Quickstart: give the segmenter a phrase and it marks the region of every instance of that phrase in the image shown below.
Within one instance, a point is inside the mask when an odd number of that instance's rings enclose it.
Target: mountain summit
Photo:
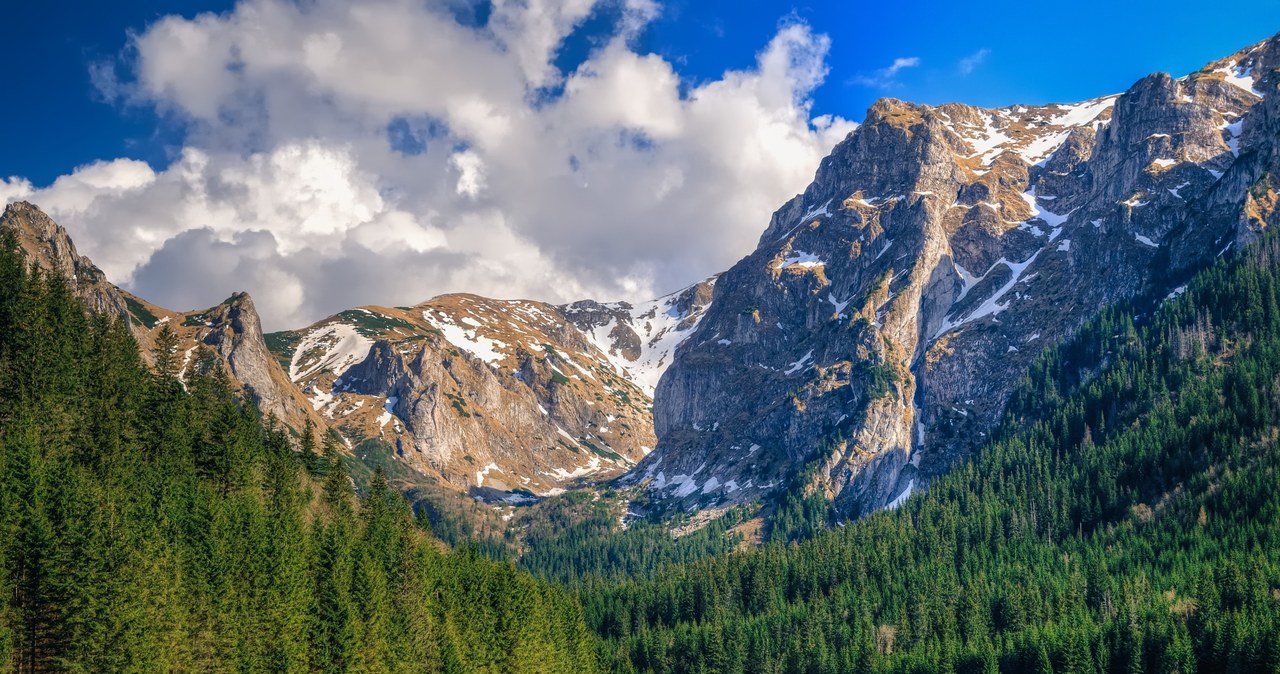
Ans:
[[[26,201],[8,204],[0,216],[0,230],[13,233],[28,262],[47,272],[57,273],[71,282],[73,291],[91,311],[124,321],[139,344],[144,358],[151,360],[158,335],[165,326],[173,330],[177,339],[174,347],[184,373],[197,349],[204,347],[215,353],[239,387],[248,393],[265,415],[272,415],[289,426],[300,429],[314,416],[271,357],[263,339],[260,320],[252,300],[247,293],[236,293],[218,306],[199,311],[177,312],[157,306],[110,283],[105,274],[86,257],[79,255],[68,233],[38,208]]]
[[[760,498],[807,470],[809,490],[821,490],[851,516],[894,504],[969,452],[993,426],[1013,387],[1042,348],[1066,337],[1107,303],[1138,296],[1163,299],[1186,277],[1277,221],[1276,196],[1280,38],[1272,38],[1179,79],[1153,73],[1120,94],[1077,103],[984,109],[954,103],[935,107],[885,99],[872,106],[865,121],[823,160],[811,185],[774,214],[755,251],[719,277],[710,308],[656,388],[655,425],[660,444],[626,480],[645,484],[657,499],[682,510]]]

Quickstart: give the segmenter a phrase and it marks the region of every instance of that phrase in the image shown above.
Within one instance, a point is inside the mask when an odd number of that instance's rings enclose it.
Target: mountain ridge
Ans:
[[[580,301],[562,305],[446,294],[409,307],[357,306],[300,329],[265,334],[247,294],[204,311],[171,312],[111,286],[58,226],[29,204],[8,206],[4,220],[43,234],[26,237],[33,254],[76,280],[91,306],[127,321],[147,354],[161,321],[180,329],[184,355],[201,343],[214,350],[263,410],[299,431],[308,423],[334,431],[357,459],[400,461],[427,481],[505,508],[606,479],[644,488],[654,503],[674,513],[765,499],[802,472],[813,470],[806,491],[825,494],[852,517],[899,503],[981,442],[1040,346],[1068,336],[1103,305],[1140,295],[1163,298],[1186,277],[1276,221],[1280,153],[1279,38],[1272,37],[1180,78],[1152,73],[1122,92],[1075,103],[978,108],[957,103],[929,107],[885,97],[871,106],[864,121],[822,160],[809,187],[774,212],[754,251],[727,271],[646,303]],[[369,459],[366,442],[382,448]]]
[[[987,432],[1038,346],[1069,335],[1101,306],[1142,293],[1162,298],[1184,276],[1210,263],[1225,246],[1243,243],[1276,219],[1269,167],[1274,167],[1276,65],[1280,65],[1280,39],[1271,38],[1177,80],[1161,73],[1142,78],[1126,92],[1074,104],[983,109],[957,104],[926,106],[883,98],[819,166],[813,183],[774,214],[755,251],[719,277],[711,308],[663,378],[654,399],[659,446],[627,478],[673,509],[686,510],[763,498],[800,471],[817,465],[810,489],[824,493],[853,516],[895,503],[967,453]]]
[[[466,293],[439,296],[410,307],[357,306],[299,330],[264,334],[252,298],[242,291],[207,309],[180,312],[161,307],[111,284],[91,261],[78,255],[67,232],[31,203],[19,202],[8,205],[0,219],[0,228],[14,231],[26,254],[41,267],[70,278],[90,310],[124,320],[150,363],[166,329],[174,332],[173,354],[181,381],[198,348],[210,349],[263,414],[276,417],[301,438],[308,426],[334,433],[353,457],[371,466],[390,459],[404,463],[409,471],[395,471],[404,490],[437,485],[507,508],[623,474],[656,445],[651,418],[651,391],[674,350],[696,324],[708,300],[713,278],[645,304],[586,301],[560,306],[525,300],[494,300]]]

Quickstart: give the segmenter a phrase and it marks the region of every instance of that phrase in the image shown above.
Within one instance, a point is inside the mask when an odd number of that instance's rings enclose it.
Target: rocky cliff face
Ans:
[[[692,288],[642,307],[584,302],[561,308],[537,302],[494,300],[471,295],[446,295],[409,308],[366,307],[343,312],[301,331],[271,334],[270,341],[293,381],[309,396],[313,409],[355,446],[371,438],[393,446],[397,456],[419,472],[489,501],[521,502],[584,482],[616,476],[635,465],[656,443],[651,420],[651,387],[670,360],[670,351],[692,328],[708,293]]]
[[[252,301],[241,293],[206,311],[171,312],[116,288],[72,244],[65,232],[31,204],[11,204],[0,219],[39,265],[69,277],[90,308],[128,321],[146,356],[165,324],[177,331],[186,362],[201,345],[214,350],[263,410],[300,429],[308,420],[341,433],[357,458],[384,447],[425,478],[486,500],[513,503],[626,473],[624,482],[646,485],[658,502],[682,510],[760,498],[802,473],[851,516],[894,504],[972,450],[995,423],[1011,390],[1041,348],[1068,335],[1105,304],[1134,296],[1159,302],[1191,274],[1276,223],[1280,188],[1280,39],[1272,39],[1177,80],[1161,73],[1144,78],[1123,93],[1074,104],[982,109],[956,104],[933,107],[883,99],[819,167],[809,188],[776,211],[753,253],[719,276],[658,300],[637,305],[583,301],[564,306],[451,294],[411,307],[367,307],[343,312],[302,330],[263,335]]]
[[[655,426],[660,445],[626,479],[647,484],[655,496],[680,509],[758,498],[803,468],[813,470],[810,488],[823,490],[852,516],[893,504],[971,450],[994,424],[1016,382],[1042,347],[1068,335],[1104,304],[1135,296],[1163,298],[1185,277],[1275,221],[1280,39],[1272,39],[1177,80],[1161,73],[1146,77],[1122,94],[1074,104],[983,109],[962,105],[922,106],[887,99],[875,103],[864,123],[825,158],[809,188],[776,212],[754,252],[718,278],[712,304],[655,389]]]
[[[399,459],[428,480],[491,501],[521,502],[582,483],[615,477],[633,466],[655,445],[650,394],[677,346],[693,331],[709,301],[713,280],[642,305],[585,301],[562,307],[533,302],[493,300],[470,295],[443,296],[413,307],[371,307],[348,310],[303,330],[264,335],[254,303],[247,293],[236,293],[215,307],[178,313],[114,287],[88,259],[78,255],[67,233],[32,204],[10,204],[0,220],[39,266],[70,278],[89,308],[127,321],[145,358],[150,359],[162,329],[176,333],[182,378],[201,347],[220,357],[231,377],[263,411],[298,431],[308,423],[338,431],[358,458],[369,458],[361,443],[374,440],[392,448]]]
[[[225,363],[231,377],[243,387],[264,415],[272,415],[296,430],[301,430],[308,420],[323,429],[324,424],[314,412],[308,401],[290,380],[266,345],[260,319],[249,293],[237,292],[220,304],[209,309],[181,314],[181,336],[187,359],[200,346],[212,349]]]

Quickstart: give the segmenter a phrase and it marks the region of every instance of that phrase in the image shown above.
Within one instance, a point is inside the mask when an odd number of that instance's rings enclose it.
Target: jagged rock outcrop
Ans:
[[[226,363],[229,373],[246,391],[264,415],[272,415],[297,430],[301,430],[309,418],[315,424],[317,420],[304,396],[292,383],[267,347],[261,327],[261,320],[251,297],[245,292],[237,292],[219,305],[203,311],[184,314],[182,323],[196,329],[188,337],[191,341],[209,347]]]
[[[150,360],[162,329],[174,330],[183,378],[198,349],[209,348],[225,365],[230,376],[263,411],[299,432],[309,421],[321,430],[336,429],[357,457],[379,464],[385,456],[368,454],[379,446],[391,447],[397,457],[428,480],[490,500],[520,502],[584,482],[611,478],[634,466],[654,445],[650,394],[675,347],[692,332],[710,298],[711,280],[643,305],[584,301],[563,308],[536,302],[493,300],[470,295],[443,296],[414,307],[369,307],[343,312],[304,330],[264,335],[254,303],[247,293],[236,293],[210,309],[177,313],[113,286],[87,258],[79,256],[66,232],[32,204],[10,204],[0,224],[16,233],[19,242],[37,264],[72,279],[90,309],[127,320],[145,359]]]
[[[0,229],[14,232],[20,247],[26,252],[29,261],[36,263],[42,270],[55,272],[72,282],[76,293],[90,310],[118,318],[133,327],[125,297],[117,288],[108,282],[105,275],[89,258],[79,255],[70,237],[65,230],[34,205],[23,201],[7,204],[0,218]]]
[[[251,299],[241,293],[206,311],[179,313],[157,307],[111,285],[91,262],[77,255],[67,234],[31,204],[11,204],[0,219],[42,266],[70,277],[90,308],[128,321],[146,356],[165,323],[178,332],[185,365],[199,345],[213,349],[261,408],[297,430],[309,421],[341,433],[356,457],[380,463],[386,450],[425,478],[491,501],[517,502],[627,472],[623,482],[647,485],[658,502],[683,510],[761,498],[805,472],[808,489],[822,490],[853,517],[895,503],[969,453],[993,426],[1015,384],[1042,347],[1066,336],[1107,303],[1133,297],[1159,301],[1194,272],[1277,222],[1280,174],[1280,39],[1271,39],[1177,80],[1161,73],[1145,77],[1124,93],[1073,104],[982,109],[958,104],[927,106],[886,99],[870,108],[866,121],[823,160],[810,187],[776,211],[753,253],[719,276],[658,300],[637,305],[583,301],[563,306],[450,294],[412,307],[367,307],[343,312],[303,330],[263,335]]]
[[[872,106],[865,122],[823,160],[809,189],[776,211],[754,252],[718,278],[714,301],[657,386],[654,417],[659,446],[625,480],[647,484],[658,500],[680,509],[760,498],[803,469],[813,470],[809,488],[824,490],[850,516],[891,505],[968,453],[994,424],[1016,382],[1042,347],[1068,335],[1106,303],[1137,296],[1161,299],[1183,279],[1276,220],[1276,109],[1280,40],[1274,38],[1177,80],[1161,73],[1144,78],[1124,93],[1071,105],[1020,106],[990,110],[955,104],[932,107],[885,99]]]
[[[684,341],[698,324],[710,304],[716,277],[712,277],[662,298],[635,305],[627,302],[607,303],[585,300],[559,307],[560,312],[592,341],[626,377],[652,397],[659,378],[673,358],[676,347]]]

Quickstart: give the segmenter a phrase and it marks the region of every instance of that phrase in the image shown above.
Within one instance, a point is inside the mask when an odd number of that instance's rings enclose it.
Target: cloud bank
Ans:
[[[243,288],[254,295],[268,329],[299,327],[354,304],[412,304],[440,293],[461,291],[562,302],[586,297],[639,300],[670,291],[725,268],[751,250],[770,213],[809,182],[820,159],[855,126],[844,119],[810,115],[810,94],[823,82],[829,40],[799,23],[785,23],[759,52],[754,67],[697,84],[685,82],[669,61],[634,48],[635,37],[661,10],[650,0],[497,0],[481,26],[457,10],[456,1],[242,0],[231,13],[162,18],[132,38],[122,78],[94,75],[106,94],[125,105],[152,106],[188,131],[173,164],[160,170],[130,159],[102,160],[39,188],[18,177],[0,181],[0,201],[31,199],[67,227],[79,246],[118,283],[171,309],[201,308]],[[555,59],[563,43],[592,13],[606,9],[618,16],[610,33],[570,73],[558,70]]]

